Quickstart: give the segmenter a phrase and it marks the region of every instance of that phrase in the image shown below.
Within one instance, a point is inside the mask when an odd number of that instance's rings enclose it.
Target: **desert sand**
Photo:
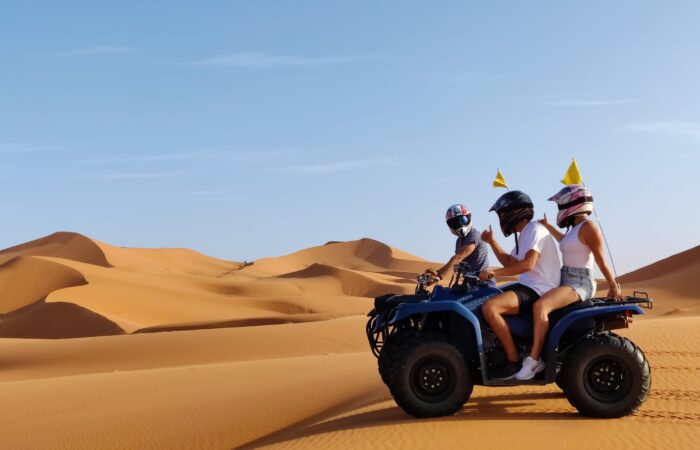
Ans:
[[[699,246],[621,277],[624,291],[645,290],[656,300],[654,309],[622,333],[632,338],[645,352],[652,366],[653,382],[648,400],[634,416],[612,420],[597,420],[580,417],[556,387],[492,388],[476,387],[468,404],[453,417],[418,421],[404,414],[395,404],[380,379],[364,333],[365,316],[375,295],[391,292],[412,292],[415,274],[436,264],[370,239],[330,243],[284,256],[257,260],[252,264],[220,260],[186,249],[144,249],[116,247],[75,233],[62,232],[0,252],[0,449],[105,448],[381,448],[698,448],[700,444],[700,347]]]

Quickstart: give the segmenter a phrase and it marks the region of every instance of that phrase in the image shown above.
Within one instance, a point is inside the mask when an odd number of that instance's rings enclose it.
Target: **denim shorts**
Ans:
[[[579,296],[581,301],[590,300],[596,292],[596,283],[593,277],[592,271],[586,268],[574,268],[565,266],[561,268],[561,280],[560,285],[571,287]]]

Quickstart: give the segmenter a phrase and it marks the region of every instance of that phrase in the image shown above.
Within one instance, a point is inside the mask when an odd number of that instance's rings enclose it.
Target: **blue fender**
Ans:
[[[459,315],[468,321],[474,328],[477,343],[477,347],[479,354],[483,354],[483,343],[481,330],[479,321],[474,313],[473,313],[463,305],[456,301],[430,301],[430,302],[403,304],[398,305],[390,314],[387,323],[389,325],[393,325],[411,316],[437,312],[451,312]]]
[[[609,306],[599,306],[588,308],[578,310],[568,314],[562,318],[550,332],[548,338],[548,348],[551,350],[557,347],[562,336],[571,325],[577,321],[585,318],[629,311],[633,314],[645,314],[643,310],[637,305],[613,305]]]

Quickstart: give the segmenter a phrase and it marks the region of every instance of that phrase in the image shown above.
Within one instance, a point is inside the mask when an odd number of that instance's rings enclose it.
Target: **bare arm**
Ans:
[[[459,249],[459,250],[444,266],[437,270],[437,274],[439,275],[441,279],[446,277],[453,269],[454,265],[457,264],[465,258],[469,256],[476,248],[476,244],[469,244]]]
[[[481,239],[485,242],[490,245],[494,253],[501,264],[505,267],[512,265],[518,262],[518,260],[503,250],[501,246],[497,243],[493,237],[493,231],[490,225],[488,230],[483,231],[482,234]]]
[[[485,281],[489,280],[490,278],[502,275],[518,275],[529,271],[533,269],[539,259],[540,255],[536,250],[533,249],[528,251],[523,260],[516,262],[505,267],[493,270],[489,269],[481,271],[479,275],[479,278]]]
[[[535,250],[529,250],[526,255],[524,259],[504,267],[499,269],[495,269],[493,272],[495,276],[504,275],[517,275],[533,270],[541,255]]]
[[[611,271],[605,259],[603,247],[603,238],[600,229],[595,223],[588,221],[582,226],[579,234],[581,242],[588,246],[591,250],[595,260],[603,275],[610,286],[607,297],[621,300],[622,296],[620,288]]]
[[[554,237],[559,243],[564,236],[564,234],[562,233],[549,223],[545,213],[542,220],[541,218],[538,222],[543,225],[544,225],[553,237]]]

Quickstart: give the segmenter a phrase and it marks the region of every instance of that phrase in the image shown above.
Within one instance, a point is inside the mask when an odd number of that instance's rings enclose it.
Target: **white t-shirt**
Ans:
[[[518,242],[519,244],[519,251],[516,255],[515,247],[511,253],[512,256],[519,260],[523,260],[530,250],[536,250],[540,255],[539,259],[532,270],[524,273],[519,276],[519,283],[531,288],[540,295],[560,285],[560,275],[561,265],[559,256],[554,239],[547,229],[541,224],[533,220],[527,224],[520,234]]]

